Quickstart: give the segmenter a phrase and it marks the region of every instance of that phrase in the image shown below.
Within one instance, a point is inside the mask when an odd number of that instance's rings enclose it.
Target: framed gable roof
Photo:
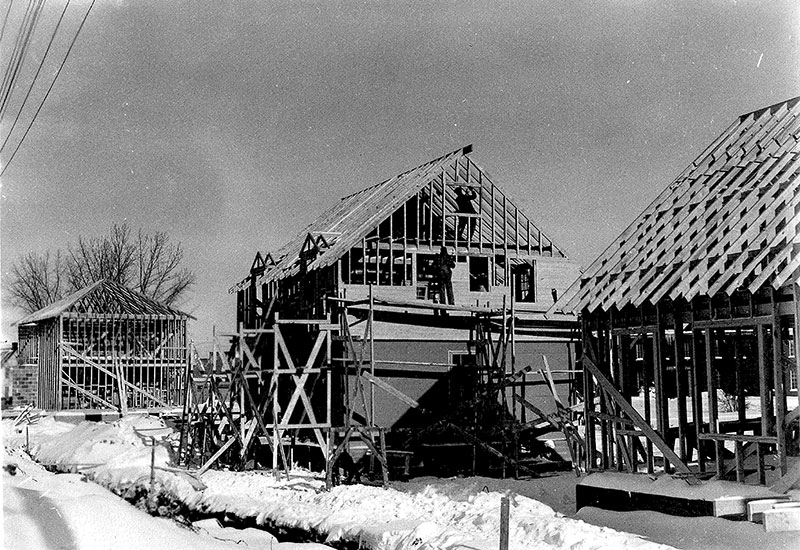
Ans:
[[[300,253],[309,248],[309,242],[317,243],[315,256],[305,267],[310,270],[332,265],[419,192],[435,183],[447,189],[442,203],[432,202],[432,210],[437,216],[446,215],[455,207],[455,194],[450,187],[467,186],[479,189],[481,196],[478,200],[498,204],[508,204],[509,213],[513,207],[513,218],[504,220],[489,207],[480,213],[481,222],[489,228],[504,222],[511,228],[507,232],[514,241],[514,247],[549,251],[553,256],[567,258],[561,248],[539,230],[505,193],[497,189],[487,174],[469,156],[473,147],[466,146],[387,180],[345,197],[319,217],[273,255],[275,265],[267,268],[266,272],[255,277],[256,283],[261,284],[296,274],[300,269]],[[234,292],[247,286],[254,277],[250,276],[228,290]]]
[[[564,295],[557,306],[572,310],[620,309],[628,305],[654,304],[664,298],[690,300],[699,295],[731,294],[743,288],[753,293],[766,284],[776,288],[800,279],[800,240],[798,236],[800,213],[800,102],[799,97],[739,117],[681,174],[677,177],[587,269],[581,278]]]

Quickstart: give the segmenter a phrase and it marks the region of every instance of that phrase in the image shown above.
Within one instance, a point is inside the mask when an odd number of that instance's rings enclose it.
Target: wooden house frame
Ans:
[[[492,392],[522,423],[535,416],[529,411],[530,386],[546,384],[529,364],[520,370],[518,361],[535,361],[541,369],[544,352],[555,363],[556,383],[573,387],[574,343],[578,327],[576,317],[568,313],[545,314],[556,298],[579,275],[578,266],[543,232],[471,157],[470,145],[343,198],[276,252],[256,254],[247,276],[228,291],[237,295],[237,341],[245,340],[251,354],[238,358],[263,374],[258,386],[277,402],[275,414],[265,405],[265,428],[282,432],[280,411],[288,410],[289,402],[267,388],[287,386],[271,381],[290,366],[287,353],[274,354],[277,331],[300,348],[311,347],[319,336],[314,326],[340,325],[330,337],[333,343],[320,362],[325,380],[316,385],[331,396],[327,401],[307,395],[316,418],[328,418],[330,450],[322,449],[327,459],[337,456],[352,435],[375,447],[379,431],[401,425],[410,430],[423,409],[430,419],[429,403],[416,401],[433,387],[448,384],[460,365],[472,365],[469,377],[493,381]],[[453,277],[455,304],[444,304],[436,281],[435,261],[444,246],[457,262]],[[462,436],[475,443],[475,431]],[[307,365],[293,373],[300,377]],[[403,392],[410,386],[414,396]]]
[[[19,334],[20,369],[33,373],[35,394],[31,396],[38,407],[50,410],[87,409],[107,409],[125,412],[130,409],[165,410],[181,406],[188,362],[187,314],[161,304],[112,281],[100,280],[22,319],[17,323]]]
[[[282,310],[299,317],[324,316],[326,297],[340,295],[355,299],[367,297],[369,286],[374,286],[381,296],[409,300],[429,300],[434,259],[442,246],[468,264],[470,280],[459,292],[459,303],[500,305],[505,295],[510,303],[509,289],[514,277],[516,300],[521,310],[536,309],[541,312],[552,302],[553,290],[564,289],[578,275],[577,267],[551,239],[543,233],[506,193],[502,191],[470,156],[472,146],[467,146],[381,183],[345,197],[274,254],[257,254],[248,276],[229,290],[238,294],[237,322],[247,327],[256,326],[274,297]],[[457,189],[474,190],[473,213],[464,212],[457,203]]]
[[[555,306],[581,312],[587,435],[586,468],[654,472],[656,454],[663,456],[665,469],[687,475],[712,475],[765,484],[775,481],[773,470],[784,475],[798,455],[797,377],[800,367],[796,353],[800,308],[800,97],[741,116],[683,171],[590,266]],[[733,412],[721,411],[726,404]],[[791,398],[796,406],[786,407]]]

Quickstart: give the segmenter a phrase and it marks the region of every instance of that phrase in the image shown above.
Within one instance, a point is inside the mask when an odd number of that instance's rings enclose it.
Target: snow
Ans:
[[[664,475],[656,477],[651,477],[645,474],[631,474],[612,472],[605,472],[586,476],[580,481],[581,485],[628,491],[670,496],[688,499],[714,500],[728,497],[763,498],[773,498],[780,495],[763,486],[757,486],[721,480],[710,480],[698,485],[690,485],[684,480]]]
[[[242,547],[233,542],[226,542],[202,531],[195,532],[170,520],[153,517],[122,500],[112,493],[96,484],[87,482],[81,474],[65,474],[57,475],[47,471],[20,452],[5,452],[4,462],[17,464],[16,476],[7,471],[3,472],[4,548],[18,550],[38,550],[50,548],[110,549],[119,550],[150,548],[169,548],[173,550],[193,550],[200,547],[209,550],[229,550]],[[275,545],[281,550],[290,550],[291,546]]]
[[[216,471],[203,476],[203,483],[208,486],[198,504],[208,511],[233,513],[243,517],[256,517],[259,523],[270,522],[326,534],[331,541],[343,539],[357,540],[368,547],[395,550],[421,547],[446,549],[451,548],[497,549],[499,541],[501,492],[453,483],[441,486],[429,484],[403,484],[405,491],[360,485],[335,487],[330,491],[322,491],[322,482],[309,478],[293,485],[285,485],[267,473]],[[564,516],[543,503],[518,494],[510,494],[510,548],[575,549],[604,548],[659,548],[641,538],[584,523]]]
[[[591,507],[584,507],[575,515],[587,522],[637,533],[654,541],[667,543],[684,550],[732,550],[741,549],[800,550],[800,537],[797,532],[766,533],[763,526],[743,521],[738,522],[709,517],[683,517],[677,522],[674,517],[651,511],[613,512]]]
[[[116,496],[146,495],[152,486],[154,492],[207,517],[213,514],[235,516],[251,527],[258,525],[278,533],[297,529],[333,546],[343,540],[373,550],[495,550],[499,544],[501,499],[510,498],[510,549],[648,549],[703,546],[682,546],[685,540],[703,540],[704,533],[717,531],[717,540],[735,549],[738,538],[752,542],[759,526],[730,530],[728,521],[715,518],[694,518],[697,522],[649,512],[636,516],[585,508],[573,518],[577,477],[572,473],[528,480],[500,480],[482,477],[441,479],[422,478],[384,488],[364,485],[338,486],[326,492],[321,475],[295,468],[290,479],[261,471],[238,472],[211,470],[198,477],[174,466],[169,443],[176,436],[157,417],[131,416],[110,424],[85,422],[75,426],[45,418],[23,429],[4,421],[5,463],[19,466],[16,477],[4,471],[5,548],[229,548],[250,545],[283,550],[326,546],[277,543],[264,530],[221,527],[214,519],[197,522],[191,529],[171,520],[152,517]],[[628,483],[646,483],[664,491],[701,491],[701,499],[730,492],[723,484],[701,490],[665,476],[654,482],[645,476],[605,474],[586,477],[584,483],[622,486]],[[30,459],[22,449],[28,439],[31,454],[38,462],[68,473],[55,475]],[[760,547],[781,548],[782,539],[768,539]],[[151,481],[151,459],[155,467]],[[155,500],[150,493],[147,503]]]

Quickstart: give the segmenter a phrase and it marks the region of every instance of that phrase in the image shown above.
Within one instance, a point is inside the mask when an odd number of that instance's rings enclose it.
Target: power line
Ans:
[[[28,125],[24,134],[9,158],[9,160],[0,172],[0,177],[4,174],[21,146],[33,125],[43,106],[54,86],[59,76],[86,21],[88,16],[97,0],[92,1],[84,16],[61,64],[52,82],[29,124]]]
[[[1,89],[5,91],[6,84],[10,77],[14,60],[18,54],[21,43],[23,39],[25,29],[27,28],[28,21],[31,15],[35,0],[28,0],[28,4],[26,8],[20,28],[15,40],[13,50],[4,74]]]
[[[11,10],[11,8],[13,4],[13,0],[10,0],[5,16],[3,21],[2,30],[0,30],[0,40],[1,42],[4,35],[5,28],[8,21],[9,14]]]
[[[56,25],[41,61],[26,93],[25,97],[12,125],[5,139],[0,147],[0,154],[1,154],[11,136],[16,125],[19,120],[42,68],[46,60],[53,42],[67,10],[72,0],[67,0],[67,1]]]
[[[4,82],[7,87],[4,91],[4,95],[0,101],[0,119],[4,115],[6,108],[17,79],[21,67],[28,52],[28,48],[34,31],[40,17],[44,0],[38,0],[31,19],[32,19],[27,29],[23,38],[21,47],[15,63],[13,58],[9,68],[14,65],[13,71],[8,79],[7,84]]]

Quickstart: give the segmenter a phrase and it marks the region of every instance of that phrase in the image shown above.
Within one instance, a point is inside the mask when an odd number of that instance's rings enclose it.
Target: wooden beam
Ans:
[[[687,432],[688,428],[686,398],[686,389],[683,383],[683,373],[685,369],[684,350],[684,339],[682,313],[680,302],[675,301],[673,305],[674,354],[674,359],[677,399],[678,419],[679,455],[683,460],[687,460]]]
[[[69,355],[80,359],[88,365],[104,373],[114,379],[116,379],[116,375],[111,371],[102,366],[76,350],[68,344],[62,342],[62,349]],[[170,405],[157,397],[127,381],[128,380],[123,380],[124,385],[145,396],[159,404],[160,406],[169,407]],[[112,406],[111,408],[116,408]]]
[[[782,474],[787,474],[785,425],[782,420],[785,416],[786,400],[784,381],[784,371],[782,361],[782,343],[780,329],[780,318],[778,308],[778,300],[777,291],[771,287],[771,300],[773,323],[772,322],[773,353],[774,382],[775,398],[775,421],[776,435],[778,439],[776,449],[779,466]]]
[[[63,374],[62,383],[75,390],[79,393],[96,402],[110,409],[115,409],[116,407],[111,403],[105,400],[86,390],[78,385],[65,375]]]
[[[612,382],[604,375],[596,364],[585,353],[583,359],[585,368],[593,375],[603,389],[616,403],[624,413],[628,415],[634,425],[645,434],[671,463],[679,473],[694,476],[692,471],[674,452],[666,443],[664,439],[654,430],[624,398],[614,386]]]
[[[417,409],[424,412],[419,403],[404,393],[387,382],[375,376],[368,372],[365,371],[361,373],[361,377],[373,385],[378,387],[387,393],[410,407]]]
[[[237,440],[237,436],[231,436],[208,460],[194,475],[198,477],[207,471],[226,450]]]

